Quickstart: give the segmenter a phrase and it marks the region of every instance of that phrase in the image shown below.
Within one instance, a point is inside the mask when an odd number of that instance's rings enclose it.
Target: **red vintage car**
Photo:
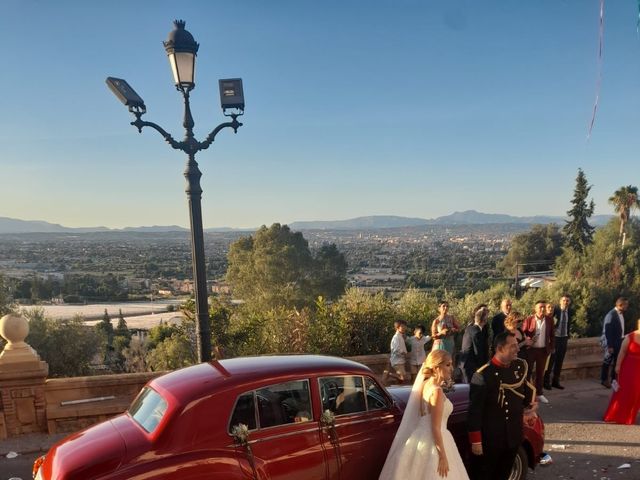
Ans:
[[[277,480],[377,479],[400,421],[410,387],[382,388],[370,369],[356,362],[334,357],[305,355],[237,358],[201,364],[175,371],[151,380],[142,390],[125,413],[72,435],[54,445],[34,466],[34,477],[39,480],[153,480],[166,479]],[[543,445],[543,425],[539,419],[534,428],[526,427],[522,448],[514,466],[513,479],[523,479],[528,468],[535,466]],[[463,455],[467,456],[466,414],[468,402],[468,386],[459,384],[449,395],[455,407],[448,423]]]

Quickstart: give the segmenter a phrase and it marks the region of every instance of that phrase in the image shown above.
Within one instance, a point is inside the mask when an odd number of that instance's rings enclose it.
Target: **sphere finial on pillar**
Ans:
[[[23,344],[29,332],[29,322],[23,317],[15,313],[11,313],[0,318],[0,335],[7,340],[8,344],[6,348],[9,350]]]
[[[46,363],[41,361],[35,350],[28,345],[25,340],[29,333],[29,323],[23,316],[13,313],[11,313],[0,318],[0,335],[8,342],[4,349],[0,354],[0,373],[5,371],[28,370],[39,370],[43,371],[45,376],[48,369]]]

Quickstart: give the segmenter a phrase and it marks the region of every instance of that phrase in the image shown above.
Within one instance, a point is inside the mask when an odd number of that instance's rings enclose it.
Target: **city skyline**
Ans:
[[[335,220],[375,215],[433,218],[468,209],[519,216],[544,215],[564,216],[569,208],[578,168],[585,170],[598,215],[614,213],[607,200],[619,186],[639,183],[635,158],[640,142],[635,131],[640,119],[637,3],[630,0],[605,5],[603,81],[592,138],[585,140],[596,93],[599,2],[474,3],[469,1],[334,2],[189,2],[178,7],[168,2],[140,2],[133,13],[128,3],[93,4],[77,1],[50,2],[7,0],[0,7],[7,21],[0,36],[7,48],[5,65],[11,66],[0,79],[5,94],[0,100],[0,156],[4,199],[0,217],[47,221],[71,227],[99,226],[189,225],[183,176],[185,156],[169,148],[154,131],[139,133],[128,123],[134,119],[108,90],[103,80],[108,76],[126,78],[149,108],[145,119],[159,123],[177,138],[182,138],[182,102],[173,85],[162,42],[179,17],[200,44],[192,102],[197,138],[201,139],[223,119],[218,100],[217,79],[243,77],[247,109],[239,133],[222,132],[210,149],[196,156],[202,173],[204,227],[247,228],[277,222]]]

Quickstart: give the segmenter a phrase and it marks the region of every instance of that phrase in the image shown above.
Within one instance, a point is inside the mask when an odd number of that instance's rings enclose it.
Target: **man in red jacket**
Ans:
[[[546,301],[540,300],[536,302],[534,309],[534,314],[526,318],[523,325],[523,333],[533,341],[526,351],[526,357],[528,365],[528,369],[531,374],[535,368],[535,387],[538,395],[537,400],[542,403],[549,403],[547,398],[543,394],[543,383],[547,360],[554,349],[555,343],[555,337],[553,320],[545,315],[545,309]]]

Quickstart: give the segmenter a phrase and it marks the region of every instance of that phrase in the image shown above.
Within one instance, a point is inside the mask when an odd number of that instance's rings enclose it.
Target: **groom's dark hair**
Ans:
[[[494,339],[493,343],[494,351],[496,351],[500,348],[505,346],[507,343],[509,337],[513,337],[515,335],[508,331],[504,331],[500,333],[494,338]]]

